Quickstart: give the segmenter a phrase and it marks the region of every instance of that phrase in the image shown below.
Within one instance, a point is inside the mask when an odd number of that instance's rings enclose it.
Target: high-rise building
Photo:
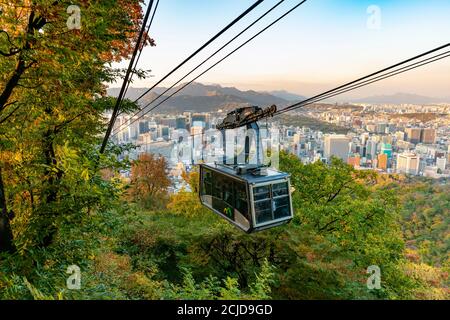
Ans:
[[[387,170],[388,164],[388,155],[384,153],[378,155],[377,160],[378,160],[377,165],[378,168],[383,170]]]
[[[366,143],[369,139],[369,133],[368,133],[364,132],[366,133],[361,134],[360,138],[361,142],[362,145],[366,145]]]
[[[133,140],[137,139],[137,138],[139,134],[139,125],[136,123],[132,123],[134,124],[129,125],[128,129],[130,138]]]
[[[395,136],[398,142],[399,141],[404,141],[405,139],[405,133],[402,131],[397,131],[395,134]]]
[[[147,121],[142,121],[140,122],[139,123],[139,134],[143,134],[149,132],[149,122]]]
[[[182,116],[183,117],[177,117],[176,120],[176,129],[186,129],[187,127],[187,121],[186,117]]]
[[[169,138],[169,132],[170,134],[169,126],[164,125],[160,125],[159,127],[158,125],[158,138],[162,138],[166,140],[170,139]]]
[[[426,128],[421,130],[421,142],[425,144],[433,144],[435,143],[436,135],[436,130],[432,128]]]
[[[204,132],[204,128],[201,126],[194,126],[192,127],[191,128],[191,135],[195,136],[198,135],[202,134]]]
[[[175,127],[176,127],[177,122],[177,118],[173,117],[165,117],[160,120],[161,125],[162,125],[174,128]]]
[[[392,144],[393,140],[393,137],[390,135],[385,135],[381,137],[381,142],[387,144]]]
[[[409,150],[414,149],[414,144],[411,143],[406,141],[401,140],[396,142],[396,147],[402,150]]]
[[[324,156],[329,162],[332,156],[339,158],[347,162],[349,152],[350,148],[350,140],[347,136],[343,135],[327,135],[324,139]]]
[[[210,127],[209,126],[209,114],[203,113],[196,113],[192,114],[191,122],[191,126],[193,127],[196,126],[200,126],[206,128]]]
[[[348,164],[353,166],[354,167],[360,167],[361,161],[360,155],[356,154],[349,157],[347,161]]]
[[[377,142],[373,141],[374,140],[370,140],[367,142],[366,151],[366,156],[369,160],[373,160],[376,159],[377,149]]]
[[[288,138],[293,138],[296,133],[296,131],[292,129],[286,129],[285,132],[285,137]]]
[[[447,157],[447,162],[450,163],[450,145],[448,146]]]
[[[350,143],[350,152],[353,153],[358,153],[357,148],[359,142],[358,141],[354,139],[354,141],[353,139]]]
[[[301,134],[295,133],[297,134],[294,134],[293,138],[293,142],[294,144],[298,144],[305,141],[304,136]]]
[[[377,128],[378,127],[374,124],[367,124],[366,126],[366,130],[369,132],[376,132]]]
[[[386,133],[386,129],[388,125],[387,123],[378,123],[376,126],[376,132],[382,134]]]
[[[152,141],[155,141],[158,137],[158,126],[155,121],[150,121],[148,125],[149,129],[148,134]]]
[[[362,146],[361,151],[362,157],[367,158],[367,148],[366,146]]]
[[[183,116],[185,117],[186,121],[186,126],[189,131],[192,124],[192,113],[190,112],[183,112]]]
[[[155,132],[156,134],[158,126],[156,123],[156,122],[152,121],[148,123],[149,132]]]
[[[387,143],[382,143],[381,146],[381,154],[386,154],[388,157],[388,159],[392,158],[392,145]]]
[[[421,135],[422,129],[420,128],[407,128],[406,127],[405,132],[407,136],[407,141],[408,141],[414,144],[418,144],[421,140]]]
[[[441,157],[436,159],[436,164],[437,168],[441,170],[442,172],[445,171],[447,163],[447,159],[445,157]]]
[[[397,172],[400,173],[404,173],[408,174],[417,175],[419,174],[419,170],[420,158],[416,154],[410,153],[401,153],[403,154],[398,154],[397,159]]]

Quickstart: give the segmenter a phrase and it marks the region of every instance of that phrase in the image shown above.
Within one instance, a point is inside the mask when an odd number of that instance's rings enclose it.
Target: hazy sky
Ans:
[[[359,77],[449,42],[450,38],[450,0],[308,0],[305,4],[199,80],[199,82],[235,86],[241,89],[268,90],[283,89],[303,95],[311,95]],[[165,74],[252,4],[256,0],[161,0],[152,28],[151,34],[158,46],[145,48],[139,66],[153,71],[154,78],[136,82],[133,86],[149,86]],[[403,92],[440,97],[450,97],[450,57],[439,62],[354,92],[349,98]],[[163,84],[169,86],[194,66],[275,4],[279,0],[266,0],[260,6],[179,72]],[[247,32],[214,60],[216,61],[288,10],[301,0],[287,0],[274,12]],[[375,4],[380,10],[380,29],[376,28],[377,20],[372,20],[367,8]],[[371,24],[372,28],[368,28],[368,19],[375,22]]]

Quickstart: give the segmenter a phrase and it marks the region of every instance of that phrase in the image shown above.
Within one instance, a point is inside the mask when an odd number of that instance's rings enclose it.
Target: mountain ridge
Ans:
[[[283,98],[277,95],[272,94],[269,92],[260,92],[252,90],[242,91],[234,87],[223,87],[219,85],[206,85],[199,83],[192,83],[162,105],[164,110],[160,109],[159,112],[163,111],[168,112],[182,112],[186,111],[207,112],[219,109],[229,110],[238,107],[249,105],[254,105],[263,107],[275,104],[279,107],[283,107],[289,103],[289,100]],[[145,95],[140,101],[140,106],[145,106],[168,88],[161,87],[157,87],[150,93]],[[143,94],[148,89],[144,88],[129,88],[126,97],[133,101]],[[110,96],[118,96],[121,88],[111,88],[107,91]],[[170,94],[185,85],[181,84],[168,92],[157,101],[160,102]],[[150,106],[155,106],[156,102]]]
[[[443,103],[448,103],[450,100],[450,98],[437,98],[408,93],[404,93],[400,92],[401,93],[397,93],[390,95],[376,95],[364,98],[356,99],[351,102],[358,103],[363,103],[384,104],[420,104]]]
[[[272,90],[274,91],[270,91],[266,92],[272,95],[280,98],[284,99],[290,102],[299,102],[307,99],[307,97],[289,92],[285,90]]]
[[[253,105],[263,107],[269,106],[274,104],[281,108],[288,105],[293,102],[298,102],[306,99],[306,97],[283,90],[264,91],[262,92],[251,90],[242,91],[234,87],[224,87],[217,84],[207,85],[194,82],[172,97],[159,108],[157,112],[179,113],[187,111],[202,112],[206,112],[217,111],[218,109],[229,110],[240,107]],[[376,95],[368,97],[351,100],[351,103],[388,104],[423,104],[446,103],[450,103],[450,98],[437,98],[408,93],[404,93],[400,92],[392,95]],[[149,93],[144,96],[140,101],[141,107],[145,106],[151,102],[160,94],[168,89],[164,87],[156,87]],[[148,88],[132,88],[128,88],[127,98],[134,101],[143,94]],[[150,108],[154,106],[159,102],[163,100],[170,94],[181,88],[185,84],[181,84],[168,92],[149,107]],[[117,97],[121,88],[109,88],[108,95]]]

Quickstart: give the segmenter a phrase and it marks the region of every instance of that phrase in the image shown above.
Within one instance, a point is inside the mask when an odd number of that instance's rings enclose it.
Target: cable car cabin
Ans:
[[[202,204],[247,233],[258,231],[287,223],[293,218],[293,213],[290,189],[290,178],[289,174],[276,171],[271,169],[267,169],[267,174],[261,175],[257,175],[250,172],[244,173],[239,173],[232,167],[219,164],[200,164],[200,199]]]

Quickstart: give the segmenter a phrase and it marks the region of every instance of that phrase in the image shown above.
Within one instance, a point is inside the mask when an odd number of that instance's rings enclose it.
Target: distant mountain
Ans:
[[[275,104],[280,107],[287,105],[289,101],[281,97],[264,92],[257,92],[252,90],[246,91],[242,91],[232,87],[223,87],[219,85],[205,85],[198,83],[193,83],[184,89],[165,103],[158,111],[175,112],[193,111],[200,112],[206,112],[221,109],[229,110],[238,107],[246,105],[254,105],[263,107]],[[141,99],[140,104],[145,105],[152,101],[158,95],[165,91],[167,88],[158,87]],[[131,99],[136,99],[145,92],[146,88],[129,88],[127,97]],[[119,96],[120,89],[117,88],[108,89],[108,95],[113,96]],[[181,87],[177,87],[168,92],[169,94]],[[157,101],[164,100],[165,95]]]
[[[284,90],[276,90],[278,91],[273,91],[267,92],[272,95],[283,99],[292,102],[298,102],[307,99],[305,96],[294,94]]]
[[[381,95],[369,97],[361,99],[358,99],[352,102],[361,103],[386,104],[426,104],[448,102],[450,99],[442,99],[423,96],[413,94],[403,93],[398,93],[393,95]]]
[[[129,88],[127,92],[127,93],[126,97],[131,100],[134,100],[141,96],[147,89],[148,88]],[[121,89],[119,88],[109,88],[107,91],[107,95],[117,97],[119,94]],[[157,87],[151,92],[158,94],[164,92],[165,88]]]

